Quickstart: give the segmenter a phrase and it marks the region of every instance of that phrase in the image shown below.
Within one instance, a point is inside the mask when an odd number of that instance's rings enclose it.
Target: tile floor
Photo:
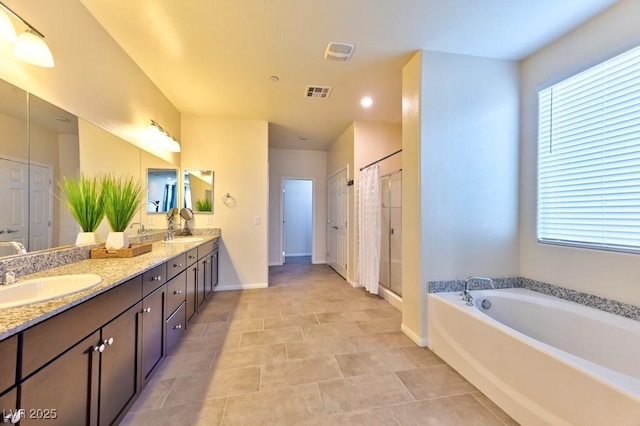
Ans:
[[[514,421],[432,352],[417,346],[400,331],[401,313],[383,300],[360,289],[353,289],[338,275],[325,265],[311,265],[307,259],[289,259],[285,266],[270,268],[270,285],[269,289],[218,292],[204,304],[204,308],[189,327],[185,337],[159,367],[153,378],[123,421],[125,425],[469,425],[516,425]]]

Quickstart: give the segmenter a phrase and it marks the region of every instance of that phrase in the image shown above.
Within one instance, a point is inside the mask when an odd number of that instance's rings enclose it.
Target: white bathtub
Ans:
[[[640,426],[640,322],[625,318],[525,289],[500,290],[472,291],[475,306],[466,306],[458,293],[434,293],[428,295],[428,340],[430,348],[458,371],[522,425],[585,425]],[[480,306],[485,299],[490,301],[492,306],[487,311]]]

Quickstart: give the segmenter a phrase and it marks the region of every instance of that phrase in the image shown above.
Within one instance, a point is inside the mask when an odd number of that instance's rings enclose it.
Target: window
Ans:
[[[570,245],[620,251],[640,251],[640,48],[636,48],[572,77],[539,91],[538,142],[538,181],[537,224],[538,240],[543,243]]]

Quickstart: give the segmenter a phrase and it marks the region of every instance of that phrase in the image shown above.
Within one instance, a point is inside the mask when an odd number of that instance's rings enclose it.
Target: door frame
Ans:
[[[327,255],[327,264],[348,282],[353,286],[354,286],[349,279],[349,272],[350,264],[349,259],[352,249],[350,245],[351,241],[350,234],[351,220],[349,206],[352,197],[349,192],[348,187],[350,172],[349,164],[346,164],[345,166],[327,176],[327,222],[325,228],[327,245],[326,249]],[[330,214],[329,210],[330,206],[330,198],[329,194],[330,188],[330,180],[337,175],[344,172],[346,174],[347,190],[347,204],[345,233],[346,243],[346,251],[347,261],[346,268],[344,268],[344,275],[329,264],[329,244],[330,240],[329,235],[329,228]]]
[[[317,254],[315,249],[316,235],[315,228],[316,230],[316,183],[314,177],[296,176],[281,176],[280,189],[279,195],[280,199],[280,217],[279,226],[280,248],[279,252],[280,264],[284,266],[285,262],[284,221],[284,198],[285,181],[290,180],[296,180],[311,181],[312,186],[311,190],[312,202],[312,222],[311,226],[312,246],[312,262],[313,264]]]

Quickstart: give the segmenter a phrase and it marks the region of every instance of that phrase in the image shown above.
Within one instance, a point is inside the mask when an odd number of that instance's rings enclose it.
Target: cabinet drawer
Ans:
[[[149,294],[155,290],[167,281],[167,275],[166,264],[162,264],[148,271],[143,274],[143,298]]]
[[[186,276],[187,272],[184,271],[175,277],[167,284],[166,307],[165,311],[167,317],[170,317],[179,306],[185,301],[186,295]]]
[[[207,255],[209,253],[214,249],[214,241],[209,241],[205,243],[204,243],[197,248],[198,252],[198,259],[200,259]]]
[[[187,259],[186,252],[172,259],[167,262],[167,281],[174,277],[181,272],[184,271],[187,265],[186,259]]]
[[[187,266],[190,266],[196,262],[198,258],[198,250],[199,249],[196,248],[189,250],[186,255],[187,257],[187,261],[186,259]]]
[[[166,349],[165,353],[169,355],[171,350],[178,342],[185,332],[186,316],[185,304],[184,302],[166,322],[165,326],[166,344]]]
[[[42,366],[127,309],[140,301],[142,292],[142,276],[140,275],[110,290],[53,317],[24,331],[23,338],[22,361],[22,378],[26,377]]]
[[[0,394],[16,384],[17,348],[17,334],[0,342],[0,365],[2,369],[2,374],[0,374]]]

